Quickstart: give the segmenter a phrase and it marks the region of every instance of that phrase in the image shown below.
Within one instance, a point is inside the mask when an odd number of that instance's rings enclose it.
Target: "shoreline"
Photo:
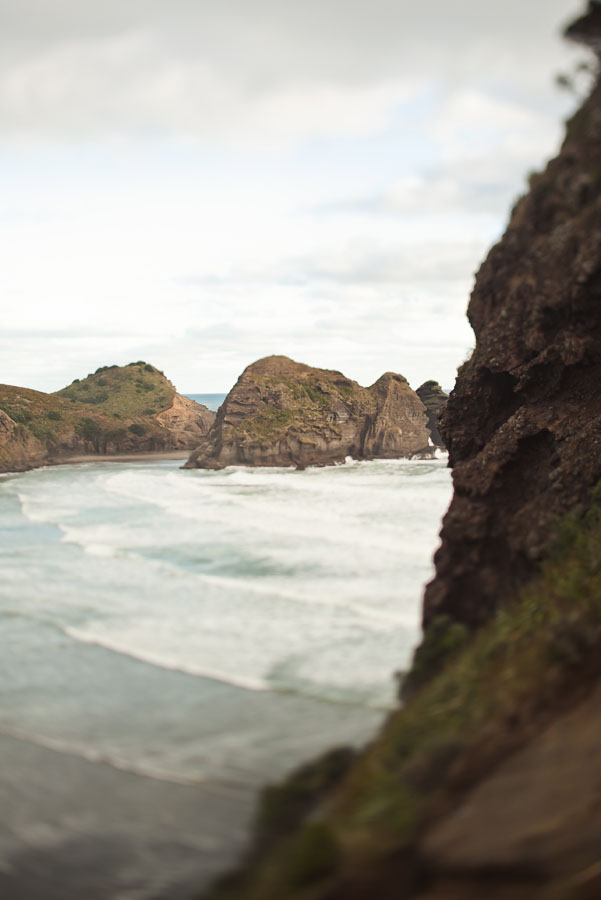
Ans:
[[[187,459],[192,451],[180,450],[174,450],[170,451],[152,451],[131,453],[111,454],[83,454],[75,456],[50,460],[45,464],[51,466],[59,465],[78,464],[89,462],[124,462],[137,461],[141,462],[150,460],[161,461]]]
[[[40,747],[31,741],[0,734],[0,756],[5,774],[0,779],[0,794],[3,798],[4,820],[0,825],[0,895],[20,900],[43,897],[47,900],[102,900],[114,896],[132,896],[144,900],[167,896],[176,900],[192,900],[240,858],[249,839],[256,792],[241,785],[231,786],[214,781],[184,785],[115,769],[102,761],[94,762],[63,752]]]
[[[188,461],[193,450],[172,450],[170,451],[154,451],[114,454],[83,454],[45,460],[34,465],[4,471],[0,471],[0,477],[21,474],[38,469],[66,465],[76,465],[88,463],[117,463],[163,461]],[[429,457],[421,456],[410,457],[386,458],[353,459],[352,463],[394,461],[402,460],[412,462],[427,462],[438,461],[448,458],[448,451],[441,451]],[[347,463],[330,463],[307,467],[309,468],[334,468]],[[295,466],[265,466],[269,468],[292,469]],[[266,468],[254,465],[249,468]],[[221,468],[230,468],[230,466],[225,466]],[[192,465],[191,469],[197,468]]]
[[[33,463],[0,471],[0,477],[18,475],[48,467],[55,467],[65,465],[73,465],[89,463],[116,463],[180,460],[188,460],[192,450],[175,450],[168,451],[151,451],[115,454],[82,454],[66,457],[50,458]]]

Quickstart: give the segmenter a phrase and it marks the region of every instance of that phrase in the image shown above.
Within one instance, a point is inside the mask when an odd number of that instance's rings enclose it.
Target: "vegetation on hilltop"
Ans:
[[[69,386],[56,393],[60,396],[95,406],[100,410],[125,418],[133,418],[143,416],[154,416],[171,405],[176,390],[162,372],[143,360],[121,367],[115,365],[100,367],[92,374],[81,380],[77,379]]]

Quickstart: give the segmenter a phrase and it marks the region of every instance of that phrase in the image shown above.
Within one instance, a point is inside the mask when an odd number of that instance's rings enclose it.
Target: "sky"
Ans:
[[[311,365],[338,370],[368,386],[387,370],[403,373],[414,388],[432,377],[448,388],[475,341],[464,315],[475,273],[491,244],[503,233],[514,200],[525,191],[527,176],[558,151],[565,117],[575,108],[576,98],[555,85],[556,74],[571,71],[584,54],[561,40],[560,29],[583,8],[574,0],[420,0],[102,0],[0,0],[0,381],[46,391],[57,390],[100,366],[145,359],[164,371],[182,392],[226,392],[246,365],[268,354],[284,354]]]

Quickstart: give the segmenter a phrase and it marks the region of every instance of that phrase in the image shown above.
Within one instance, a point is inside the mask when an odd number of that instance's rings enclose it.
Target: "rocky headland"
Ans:
[[[371,387],[365,389],[339,372],[310,367],[283,356],[271,356],[256,362],[245,369],[219,410],[214,424],[203,441],[190,456],[186,467],[218,469],[231,465],[305,467],[343,462],[347,456],[362,459],[409,457],[428,452],[429,435],[425,407],[402,375],[387,372]]]
[[[192,450],[205,435],[214,421],[215,413],[176,392],[174,386],[158,369],[142,361],[125,366],[105,366],[81,380],[77,379],[69,386],[53,394],[7,385],[0,385],[0,471],[23,471],[36,466],[61,462],[73,457]]]
[[[406,701],[357,760],[333,775],[324,759],[264,793],[256,839],[245,867],[213,890],[213,900],[441,900],[597,900],[601,895],[601,552],[601,241],[601,84],[599,80],[570,123],[560,155],[530,181],[530,192],[515,205],[506,233],[481,267],[468,310],[477,348],[460,370],[440,426],[454,470],[455,495],[444,523],[435,577],[425,593],[423,640],[405,684]],[[568,30],[568,35],[601,53],[601,3],[590,0],[586,14]]]

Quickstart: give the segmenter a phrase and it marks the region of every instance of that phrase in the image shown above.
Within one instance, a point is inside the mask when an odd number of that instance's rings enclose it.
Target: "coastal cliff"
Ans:
[[[529,194],[515,205],[506,233],[481,267],[468,311],[477,341],[472,358],[461,367],[440,426],[454,469],[455,495],[444,523],[434,579],[425,594],[424,636],[405,684],[406,705],[390,716],[379,735],[333,784],[323,776],[324,760],[264,793],[257,836],[245,867],[218,886],[210,896],[219,900],[450,900],[597,900],[601,895],[601,826],[599,761],[601,754],[601,493],[601,183],[601,82],[570,121],[560,155],[532,180]],[[590,1],[587,14],[568,30],[568,35],[601,52],[601,3]]]
[[[531,191],[515,205],[504,239],[492,249],[480,270],[467,312],[477,340],[472,357],[462,366],[439,427],[450,452],[455,494],[442,531],[442,546],[436,558],[436,577],[425,593],[424,623],[442,614],[476,627],[535,573],[550,544],[555,519],[580,503],[586,505],[593,485],[601,478],[601,323],[601,87],[598,83],[585,103],[569,123],[561,154],[531,180]],[[601,16],[597,6],[592,20]]]
[[[205,407],[179,395],[165,376],[150,364],[141,361],[124,367],[106,366],[54,394],[7,385],[0,385],[0,471],[22,471],[36,466],[64,461],[72,457],[193,449],[207,432],[216,415]]]
[[[264,466],[296,466],[323,465],[341,462],[348,456],[359,459],[408,457],[427,449],[428,441],[425,408],[402,375],[386,373],[370,388],[362,387],[339,372],[314,368],[278,355],[257,361],[245,369],[219,410],[214,424],[204,440],[191,455],[185,467],[218,469],[231,465]]]

